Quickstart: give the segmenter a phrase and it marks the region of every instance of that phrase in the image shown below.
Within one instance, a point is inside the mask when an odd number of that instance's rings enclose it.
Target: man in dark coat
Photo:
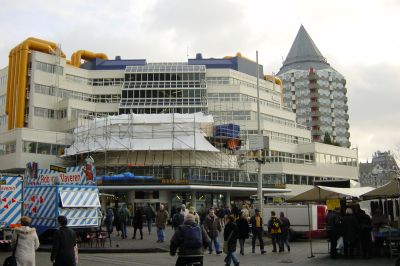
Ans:
[[[76,266],[76,261],[74,248],[76,244],[76,236],[75,232],[71,229],[67,227],[67,218],[64,216],[59,216],[57,220],[60,226],[60,228],[54,233],[52,250],[51,251],[51,260],[54,266]]]
[[[263,233],[263,220],[258,209],[255,209],[255,215],[251,217],[250,222],[252,226],[252,235],[253,233],[252,242],[252,253],[255,253],[255,246],[256,240],[258,237],[260,244],[260,248],[261,254],[265,254],[267,252],[264,250]]]
[[[143,237],[143,229],[142,231],[143,225],[143,215],[144,215],[142,207],[140,207],[135,211],[133,221],[134,233],[132,239],[136,239],[136,233],[138,229],[140,234],[141,238],[140,238],[142,241]]]
[[[347,257],[349,256],[352,257],[354,252],[355,244],[357,240],[359,232],[359,224],[356,219],[351,208],[347,208],[346,213],[343,218],[343,236],[344,252],[344,256]]]
[[[360,227],[360,237],[361,249],[361,253],[364,258],[370,258],[371,248],[372,239],[371,238],[372,225],[371,218],[366,214],[364,210],[359,210],[358,219],[358,220]]]
[[[280,212],[280,218],[279,218],[281,222],[281,229],[282,233],[281,238],[281,246],[283,251],[284,249],[284,245],[286,245],[288,251],[290,252],[289,238],[290,236],[290,222],[288,218],[284,216],[284,212]]]
[[[327,215],[325,219],[326,221],[326,226],[328,237],[330,244],[330,254],[331,258],[336,258],[337,254],[337,242],[340,236],[340,234],[342,223],[342,218],[339,213],[339,209],[335,210],[329,210]]]
[[[239,219],[236,222],[239,231],[238,236],[240,247],[240,254],[243,255],[244,255],[244,247],[245,239],[249,238],[249,223],[246,217],[244,212],[241,212]]]
[[[207,233],[214,245],[216,253],[219,254],[223,252],[220,250],[220,246],[218,238],[218,234],[222,231],[221,224],[219,218],[215,215],[214,211],[215,210],[211,208],[209,211],[209,215],[206,218],[203,225]],[[213,253],[212,252],[212,246],[210,243],[209,248],[209,254]]]
[[[151,234],[152,224],[153,221],[155,217],[155,213],[153,209],[150,204],[149,202],[144,210],[144,213],[146,217],[147,224],[149,236]]]
[[[240,263],[235,253],[236,250],[237,240],[239,232],[238,228],[234,221],[235,221],[235,219],[233,215],[229,215],[227,218],[227,223],[225,224],[224,231],[224,241],[227,241],[227,250],[225,250],[226,254],[227,254],[224,260],[227,266],[231,265],[232,260],[235,266],[239,266]]]
[[[170,255],[174,256],[179,248],[178,257],[175,266],[185,266],[189,263],[197,263],[201,266],[203,265],[204,248],[205,248],[210,244],[210,240],[207,234],[195,221],[195,217],[191,214],[187,214],[184,221],[183,225],[178,226],[178,227],[170,241]]]

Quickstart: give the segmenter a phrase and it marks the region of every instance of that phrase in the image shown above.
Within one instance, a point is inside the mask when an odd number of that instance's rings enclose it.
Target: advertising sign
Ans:
[[[33,178],[28,175],[28,186],[45,185],[93,185],[95,181],[95,168],[92,164],[89,168],[86,164],[85,166],[71,167],[67,167],[65,173],[53,170],[47,169],[39,169],[38,171],[37,178]]]

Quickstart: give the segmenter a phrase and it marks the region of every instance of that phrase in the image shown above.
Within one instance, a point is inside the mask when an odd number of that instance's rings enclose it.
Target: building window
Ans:
[[[14,141],[15,142],[4,143],[0,143],[0,155],[4,155],[14,153],[16,152],[16,142]]]
[[[51,64],[38,61],[36,63],[36,69],[44,72],[51,73],[56,73],[60,75],[64,74],[63,73],[63,67]]]

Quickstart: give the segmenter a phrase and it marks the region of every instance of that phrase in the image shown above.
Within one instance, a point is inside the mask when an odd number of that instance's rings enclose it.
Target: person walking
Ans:
[[[236,221],[236,225],[237,223],[239,234],[238,232],[238,237],[240,248],[240,254],[243,255],[244,255],[244,247],[245,241],[248,237],[249,239],[249,223],[247,218],[246,217],[244,212],[242,212],[239,217],[240,218]]]
[[[139,239],[143,240],[143,229],[142,231],[143,225],[143,215],[144,215],[142,207],[138,207],[134,214],[133,221],[134,232],[133,235],[132,239],[136,239],[136,233],[138,229],[140,234],[141,238]]]
[[[204,221],[205,221],[206,217],[208,214],[205,206],[203,205],[205,204],[201,204],[201,206],[199,212],[198,212],[200,220],[200,224],[203,225]]]
[[[335,258],[337,257],[337,243],[340,236],[340,228],[342,224],[342,218],[339,213],[339,209],[335,210],[328,210],[328,213],[325,219],[326,223],[326,228],[328,237],[330,244],[330,257],[334,259]]]
[[[356,219],[351,208],[347,208],[346,213],[343,217],[343,234],[344,256],[347,257],[353,257],[354,253],[355,244],[357,240],[359,232],[359,224]]]
[[[144,210],[144,213],[146,217],[147,226],[148,230],[148,234],[150,235],[151,234],[152,224],[155,217],[155,213],[153,208],[151,206],[149,202]]]
[[[218,238],[218,234],[222,231],[221,224],[219,219],[216,215],[213,208],[209,209],[209,214],[206,218],[204,222],[204,228],[206,231],[211,240],[214,244],[214,249],[215,247],[216,254],[220,254],[223,252],[220,250],[220,246]],[[212,242],[209,246],[209,254],[212,254]]]
[[[371,238],[372,225],[371,218],[366,214],[364,210],[359,210],[359,216],[358,214],[359,219],[360,231],[361,253],[362,257],[366,259],[370,258],[372,239]]]
[[[171,225],[174,230],[177,230],[178,226],[179,226],[183,224],[185,215],[181,212],[181,208],[176,208],[176,211],[172,218]]]
[[[53,239],[53,243],[51,253],[51,260],[54,266],[76,266],[75,248],[76,244],[76,236],[75,232],[71,229],[67,227],[67,218],[64,216],[58,216],[57,220],[60,227],[59,229],[55,231]]]
[[[35,257],[35,252],[38,248],[40,244],[36,231],[36,229],[29,226],[31,221],[30,217],[22,216],[20,220],[21,222],[21,227],[15,229],[13,233],[12,243],[15,247],[15,255],[16,261],[18,266],[35,266],[36,262]]]
[[[238,227],[235,223],[235,219],[233,215],[229,215],[227,218],[227,223],[225,224],[224,231],[224,241],[226,241],[227,245],[227,250],[223,250],[228,253],[227,254],[224,260],[226,264],[224,265],[228,266],[231,265],[231,260],[235,266],[239,266],[240,262],[236,255],[236,251],[237,239],[239,235],[239,231]]]
[[[106,229],[108,233],[109,237],[111,237],[111,235],[113,232],[114,213],[112,208],[108,208],[106,214],[105,223]]]
[[[178,227],[170,241],[170,255],[173,256],[175,255],[177,250],[179,249],[178,258],[175,265],[178,266],[185,266],[189,264],[198,263],[197,265],[203,266],[204,249],[210,244],[210,240],[206,233],[195,221],[195,217],[191,214],[187,214],[184,221],[183,225],[178,226]]]
[[[157,237],[157,243],[161,243],[164,242],[165,236],[165,231],[166,225],[168,218],[169,215],[165,208],[163,204],[161,204],[156,216]]]
[[[280,220],[276,217],[276,215],[275,211],[271,211],[271,217],[268,223],[268,230],[270,234],[272,241],[273,248],[272,252],[277,252],[277,245],[278,243],[279,252],[283,252],[283,248],[281,242],[281,232],[282,234],[281,228],[281,224]]]
[[[180,213],[185,216],[189,213],[189,210],[187,209],[185,204],[182,204],[180,209]]]
[[[119,214],[119,212],[117,206],[114,210],[113,208],[114,214],[114,224],[117,232],[117,236],[118,238],[121,234],[122,236],[121,230],[121,226]]]
[[[282,247],[282,251],[284,251],[284,246],[286,245],[288,251],[290,252],[290,246],[289,242],[290,232],[290,222],[288,218],[284,216],[284,212],[280,212],[280,219],[279,217],[281,224],[281,242],[280,246]]]
[[[198,224],[200,224],[200,218],[195,209],[192,205],[189,209],[189,213],[193,215],[194,215],[195,219],[195,222]]]
[[[126,239],[127,237],[127,225],[129,221],[129,218],[130,214],[127,208],[127,206],[128,205],[124,204],[123,205],[119,211],[118,213],[120,225],[121,227],[121,235],[122,239]]]
[[[252,216],[250,220],[250,224],[252,225],[252,253],[255,253],[255,246],[256,240],[258,237],[260,245],[260,250],[261,254],[265,254],[267,252],[264,250],[263,233],[263,220],[258,209],[255,209],[255,213],[254,216]]]

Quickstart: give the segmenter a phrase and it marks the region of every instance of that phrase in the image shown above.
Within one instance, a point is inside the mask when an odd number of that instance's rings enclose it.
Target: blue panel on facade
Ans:
[[[81,65],[81,68],[89,70],[123,70],[128,66],[143,66],[147,64],[146,60],[144,59],[122,60],[111,60],[93,59],[95,60],[88,61]]]

